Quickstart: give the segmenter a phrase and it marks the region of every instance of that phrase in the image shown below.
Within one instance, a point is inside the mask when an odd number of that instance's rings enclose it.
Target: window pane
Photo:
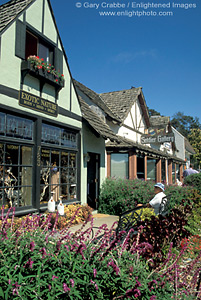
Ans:
[[[147,159],[147,179],[150,180],[154,180],[155,182],[156,178],[156,160],[154,159]]]
[[[26,47],[25,54],[26,60],[30,55],[34,55],[37,56],[37,45],[38,41],[37,37],[32,34],[31,33],[27,31],[26,34]]]
[[[44,59],[45,62],[49,62],[49,48],[44,45],[40,43],[39,43],[38,47],[39,47],[38,51],[38,55],[39,57]]]
[[[6,118],[5,120],[6,116],[4,113],[0,113],[0,135],[5,135],[5,122]]]
[[[6,134],[7,136],[11,136],[16,138],[32,140],[33,138],[33,122],[30,120],[13,116],[11,115],[7,115],[6,122]]]
[[[41,204],[46,203],[50,198],[51,192],[55,193],[53,195],[55,201],[58,202],[61,195],[63,197],[63,201],[68,200],[74,199],[76,196],[77,177],[76,160],[76,155],[77,154],[61,150],[54,150],[42,148],[41,152],[41,177],[40,181],[41,187],[40,189],[41,193],[40,200]]]
[[[43,124],[42,127],[42,142],[46,143],[55,144],[59,145],[60,143],[60,128],[59,128],[45,124]]]
[[[111,176],[114,177],[124,178],[128,178],[128,154],[126,153],[115,153],[111,154]]]
[[[1,177],[0,186],[1,204],[3,204],[7,207],[14,206],[18,207],[21,206],[28,206],[32,204],[32,161],[33,157],[32,153],[32,149],[31,147],[15,145],[9,144],[5,144],[5,156],[0,157]],[[3,143],[1,146],[3,147]]]
[[[161,170],[162,174],[162,181],[166,181],[166,161],[164,160],[162,160],[162,166],[161,164],[162,172]]]

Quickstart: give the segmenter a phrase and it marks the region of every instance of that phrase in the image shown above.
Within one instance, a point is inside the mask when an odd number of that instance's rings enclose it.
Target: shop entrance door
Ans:
[[[99,176],[100,170],[100,155],[95,153],[88,153],[89,155],[89,160],[87,163],[87,201],[88,205],[94,209],[97,209],[98,207],[99,185],[100,179],[99,181],[100,174]]]

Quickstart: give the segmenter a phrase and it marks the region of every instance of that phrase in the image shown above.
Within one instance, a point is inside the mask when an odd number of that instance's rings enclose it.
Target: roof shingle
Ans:
[[[34,0],[12,0],[0,6],[0,33],[19,15],[30,3],[36,1]]]
[[[105,103],[111,110],[114,114],[114,115],[118,116],[121,120],[122,121],[124,121],[131,107],[138,98],[141,92],[141,88],[132,88],[128,90],[117,91],[106,93],[99,94]]]
[[[73,81],[76,88],[82,92],[89,98],[90,98],[92,102],[102,109],[108,116],[115,120],[119,121],[119,122],[121,121],[118,116],[116,116],[104,102],[99,94],[98,94],[81,83],[74,79]]]
[[[78,95],[78,97],[82,113],[83,118],[87,121],[90,126],[101,136],[105,139],[109,139],[112,141],[116,141],[118,144],[119,138],[110,128],[96,113],[91,110],[88,104],[84,101],[80,95]]]

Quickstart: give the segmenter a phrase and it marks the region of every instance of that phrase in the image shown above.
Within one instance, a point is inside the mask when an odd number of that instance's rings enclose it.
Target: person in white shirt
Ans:
[[[150,207],[154,208],[154,211],[157,216],[159,213],[160,204],[161,204],[163,198],[166,196],[164,192],[165,188],[163,184],[161,183],[156,183],[154,186],[154,190],[155,194],[154,198],[149,202],[147,206]]]

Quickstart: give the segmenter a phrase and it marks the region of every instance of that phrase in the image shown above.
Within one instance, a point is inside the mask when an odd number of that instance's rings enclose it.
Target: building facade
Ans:
[[[89,125],[97,131],[104,126],[108,126],[111,132],[115,134],[115,138],[109,133],[105,139],[105,148],[106,154],[105,171],[107,177],[116,177],[132,179],[136,178],[145,180],[162,181],[168,184],[175,184],[182,179],[183,167],[185,163],[185,158],[183,146],[184,139],[182,137],[182,144],[178,136],[174,133],[170,123],[169,117],[160,117],[150,118],[148,112],[144,96],[142,92],[142,88],[132,88],[127,90],[98,94],[93,91],[79,82],[75,81],[75,85],[78,93],[82,100],[87,106],[88,111],[93,111],[100,120]],[[83,118],[86,118],[86,112],[83,112]],[[85,139],[85,146],[87,144]]]
[[[66,56],[49,0],[19,0],[6,3],[0,7],[0,133],[0,206],[16,206],[16,214],[40,211],[47,209],[47,202],[51,196],[57,201],[62,198],[64,203],[69,203],[80,201],[81,183],[81,159],[82,155],[81,138],[82,119],[80,107],[73,83]]]

